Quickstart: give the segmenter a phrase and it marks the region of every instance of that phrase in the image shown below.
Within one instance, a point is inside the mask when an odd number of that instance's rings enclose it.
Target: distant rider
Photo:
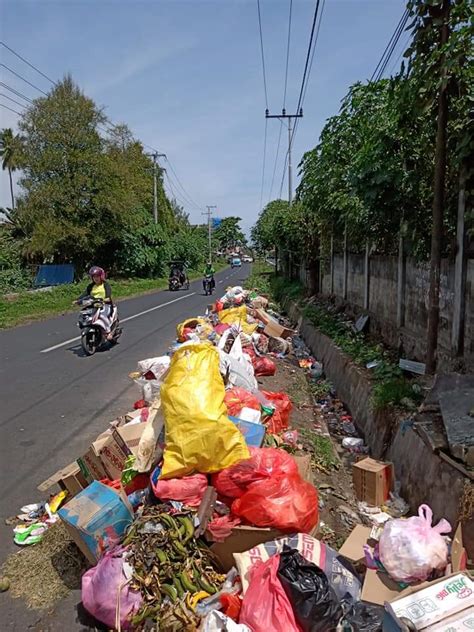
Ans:
[[[209,261],[206,266],[204,273],[204,277],[211,277],[211,286],[213,290],[215,287],[215,282],[214,278],[215,270],[210,261]]]
[[[110,332],[111,324],[111,319],[113,311],[112,294],[111,286],[105,279],[105,272],[101,267],[93,266],[89,271],[89,275],[92,280],[88,285],[85,290],[75,302],[77,305],[83,299],[87,297],[91,297],[95,299],[102,299],[105,304],[103,310],[103,315],[107,324],[107,339],[111,340],[114,335]]]

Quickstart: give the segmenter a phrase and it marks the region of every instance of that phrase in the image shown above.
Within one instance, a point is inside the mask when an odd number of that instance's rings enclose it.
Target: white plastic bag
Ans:
[[[202,632],[251,632],[250,628],[244,624],[238,624],[221,612],[216,610],[213,610],[204,618],[199,629]]]
[[[432,509],[426,505],[420,505],[418,515],[407,519],[396,519],[388,521],[385,526],[379,541],[379,553],[380,559],[388,573],[395,581],[409,583],[426,580],[434,570],[442,571],[446,568],[448,561],[448,547],[442,535],[451,532],[451,525],[443,518],[436,526],[432,528]]]
[[[143,360],[138,362],[137,367],[138,371],[143,375],[150,371],[154,374],[155,379],[160,379],[160,378],[170,366],[170,356],[161,356],[159,357],[151,358]]]
[[[220,371],[224,375],[228,372],[229,376],[228,383],[231,387],[240,387],[250,391],[258,389],[258,385],[251,360],[249,356],[243,352],[240,336],[237,336],[229,353],[223,352],[223,345],[225,345],[227,330],[219,343]],[[222,346],[221,341],[226,337]]]
[[[163,412],[161,408],[161,400],[157,399],[150,408],[149,416],[139,442],[137,452],[136,460],[134,464],[134,469],[141,473],[148,472],[152,467],[157,456],[156,451],[157,444],[159,437],[163,430],[164,426],[164,421]]]

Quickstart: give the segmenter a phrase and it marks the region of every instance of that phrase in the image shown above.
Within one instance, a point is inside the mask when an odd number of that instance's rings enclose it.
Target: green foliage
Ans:
[[[219,225],[213,231],[213,238],[216,242],[221,250],[232,248],[238,245],[242,245],[246,243],[245,235],[243,233],[239,225],[241,218],[232,216],[222,219]]]
[[[14,238],[11,229],[6,223],[0,226],[0,294],[12,292],[29,287],[31,280],[30,273],[22,266],[21,246],[21,242]]]

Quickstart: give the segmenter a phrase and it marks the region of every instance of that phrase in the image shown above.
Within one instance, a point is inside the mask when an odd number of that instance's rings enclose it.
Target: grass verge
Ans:
[[[25,291],[9,296],[1,296],[0,301],[0,329],[10,328],[18,325],[77,310],[71,304],[81,293],[89,281],[84,278],[83,282],[60,286],[45,290],[37,291]],[[166,288],[168,284],[168,278],[142,279],[111,279],[113,295],[114,300],[119,300],[154,292]],[[191,281],[202,277],[202,271],[196,271],[190,270],[189,275]],[[225,269],[229,265],[222,263],[215,263],[216,272]]]

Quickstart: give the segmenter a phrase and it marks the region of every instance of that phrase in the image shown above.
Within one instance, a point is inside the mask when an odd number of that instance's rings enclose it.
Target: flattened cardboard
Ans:
[[[211,546],[211,550],[215,553],[220,562],[223,569],[226,572],[232,568],[235,564],[233,556],[234,553],[241,553],[255,547],[260,544],[288,535],[277,529],[253,527],[251,526],[239,525],[233,529],[231,534],[223,543],[215,543]],[[313,484],[313,474],[311,466],[311,457],[308,455],[293,457],[297,463],[298,470],[303,479]],[[318,529],[317,524],[310,534],[314,537]]]
[[[389,493],[393,489],[394,479],[394,469],[393,464],[380,461],[367,457],[353,464],[352,469],[353,482],[356,498],[360,501],[368,503],[369,505],[378,506],[382,506],[389,497]]]
[[[263,322],[265,326],[264,330],[264,334],[268,336],[275,337],[280,337],[285,339],[294,335],[294,330],[281,326],[279,323],[262,309],[256,309],[256,316],[259,320]]]
[[[451,568],[452,572],[462,571],[466,570],[467,566],[467,553],[464,547],[463,542],[462,531],[462,527],[461,522],[457,528],[454,535],[451,547]]]
[[[362,589],[361,600],[370,603],[382,606],[396,597],[399,596],[402,591],[399,585],[390,578],[387,573],[385,573],[371,569],[367,569]]]
[[[357,525],[347,538],[339,550],[339,554],[355,564],[365,561],[365,557],[363,547],[370,540],[371,528],[363,525]]]
[[[56,484],[62,489],[67,491],[69,495],[69,498],[73,497],[88,485],[88,483],[76,461],[69,465],[57,471],[47,479],[37,486],[37,489],[42,492],[46,491]]]
[[[125,495],[97,481],[93,481],[90,485],[58,510],[58,514],[75,543],[91,564],[96,564],[105,551],[112,548],[120,542],[126,530],[133,520],[133,511]]]

